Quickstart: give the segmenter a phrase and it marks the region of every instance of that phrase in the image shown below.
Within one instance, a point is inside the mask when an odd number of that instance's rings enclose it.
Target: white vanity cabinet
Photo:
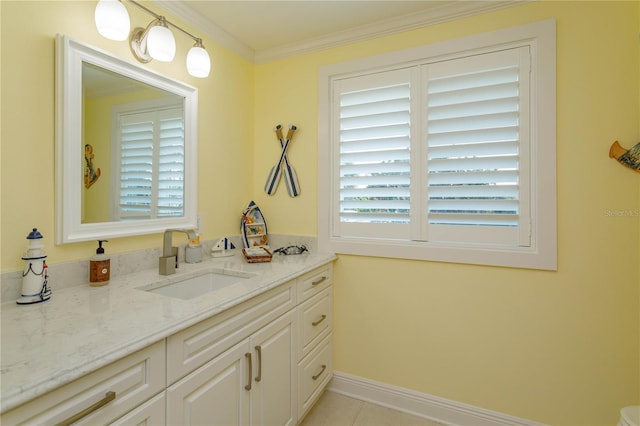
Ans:
[[[295,314],[291,310],[269,324],[168,388],[167,393],[167,425],[292,425],[296,423],[295,399],[295,363],[293,358],[295,334]]]
[[[331,358],[332,304],[332,270],[330,264],[314,270],[221,314],[178,333],[167,340],[168,367],[167,412],[167,425],[295,425],[315,402],[332,376]]]
[[[125,357],[44,395],[0,415],[1,425],[27,424],[120,425],[262,425],[296,425],[315,402],[332,376],[331,356],[332,316],[332,267],[330,263],[274,287],[256,296],[181,330],[146,348]]]
[[[231,309],[173,335],[167,339],[168,364],[167,369],[168,386],[167,393],[167,424],[175,425],[208,424],[212,425],[295,424],[296,419],[295,400],[295,347],[296,331],[295,322],[296,290],[295,281],[290,281]]]
[[[86,425],[104,425],[118,422],[119,418],[128,414],[136,420],[135,425],[149,419],[149,424],[164,424],[165,354],[165,344],[164,340],[128,356],[1,415],[0,422],[4,425],[56,425],[63,424]],[[147,404],[152,398],[155,403]]]

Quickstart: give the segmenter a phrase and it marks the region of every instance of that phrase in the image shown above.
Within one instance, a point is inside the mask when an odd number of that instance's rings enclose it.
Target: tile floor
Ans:
[[[370,403],[355,399],[329,391],[325,391],[316,404],[303,420],[300,426],[443,426],[440,424],[418,417]]]

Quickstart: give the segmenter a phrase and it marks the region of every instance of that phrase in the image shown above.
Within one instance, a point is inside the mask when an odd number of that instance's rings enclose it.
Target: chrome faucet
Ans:
[[[190,229],[168,229],[164,231],[163,242],[163,250],[162,255],[159,259],[159,275],[169,275],[174,274],[176,269],[178,266],[178,248],[173,246],[172,245],[172,232],[184,232],[188,237],[190,239],[196,238],[197,235],[195,231]]]

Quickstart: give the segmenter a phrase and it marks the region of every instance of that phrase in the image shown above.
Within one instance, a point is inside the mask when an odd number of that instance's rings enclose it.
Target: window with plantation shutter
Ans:
[[[336,99],[339,104],[338,113],[339,126],[336,131],[339,142],[339,190],[336,194],[339,211],[335,226],[344,233],[363,236],[372,235],[391,238],[409,237],[411,192],[411,70],[400,70],[345,80],[336,85]]]
[[[512,49],[430,64],[424,67],[426,119],[427,161],[427,241],[475,242],[529,246],[528,166],[529,140],[529,47],[521,47]]]
[[[115,216],[119,219],[156,218],[178,216],[184,216],[184,122],[182,108],[156,104],[153,108],[146,107],[142,109],[121,108],[114,116],[119,149],[115,150],[116,158],[117,182],[115,186],[116,208]]]
[[[546,21],[475,37],[467,38],[324,67],[320,71],[319,140],[319,244],[321,248],[340,253],[546,269],[556,269],[555,166],[555,21]]]

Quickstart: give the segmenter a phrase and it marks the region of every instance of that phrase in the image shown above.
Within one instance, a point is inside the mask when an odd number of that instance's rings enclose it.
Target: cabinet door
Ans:
[[[223,426],[236,425],[246,425],[249,421],[249,395],[248,388],[252,382],[251,371],[248,367],[253,361],[248,338],[241,342],[176,383],[167,389],[167,425],[219,425]]]
[[[251,424],[269,426],[296,425],[296,361],[294,357],[296,345],[295,311],[290,311],[254,334],[251,339],[251,344],[255,358],[253,369],[253,384],[251,392]]]

